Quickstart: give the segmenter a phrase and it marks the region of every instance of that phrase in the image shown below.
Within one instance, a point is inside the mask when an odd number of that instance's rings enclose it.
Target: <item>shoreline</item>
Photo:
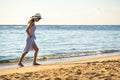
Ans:
[[[116,53],[120,53],[120,50],[99,50],[95,51],[91,51],[79,52],[71,52],[63,53],[59,53],[48,55],[38,56],[37,59],[42,61],[46,60],[57,59],[67,58],[76,57],[81,57],[86,56],[99,55],[110,54],[110,56],[113,52],[113,54]],[[0,64],[9,63],[13,63],[18,62],[18,59],[20,58],[15,58],[17,59],[7,59],[3,60],[5,59],[1,60],[0,59]],[[25,61],[29,61],[33,60],[33,57],[25,57]]]
[[[113,56],[120,55],[120,52],[113,52],[115,53],[111,53],[107,54],[109,53],[105,54],[99,54],[84,56],[76,56],[78,57],[74,56],[76,57],[61,58],[45,59],[47,58],[43,59],[38,59],[38,61],[37,59],[38,63],[45,65],[43,64],[50,64],[62,62],[69,61],[81,60],[92,59],[96,58],[105,57]],[[8,63],[4,63],[0,64],[0,70],[10,68],[16,68],[19,66],[17,64],[18,60],[16,61],[17,60],[13,61],[15,60],[12,61]],[[29,59],[29,58],[25,60],[24,59],[23,64],[26,66],[24,67],[31,66],[32,65],[33,59]]]
[[[74,80],[74,77],[77,80],[93,79],[97,80],[102,79],[115,80],[113,79],[118,80],[120,79],[120,74],[119,76],[120,70],[120,66],[119,68],[120,62],[120,55],[113,55],[111,56],[107,56],[94,58],[84,59],[83,60],[77,59],[79,60],[64,61],[52,63],[47,64],[43,64],[39,66],[27,66],[20,68],[12,68],[1,70],[0,71],[0,80],[5,79],[11,79],[18,80],[16,79],[22,80],[24,77],[24,79],[28,79],[32,80],[32,79],[36,80],[40,79],[43,80],[59,78],[63,80],[64,79],[66,80],[67,78],[71,80]]]

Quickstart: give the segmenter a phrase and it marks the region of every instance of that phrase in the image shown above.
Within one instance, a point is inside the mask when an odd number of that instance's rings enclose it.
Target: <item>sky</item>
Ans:
[[[27,23],[31,16],[32,16],[36,13],[41,13],[41,16],[44,18],[35,24],[46,25],[120,25],[120,0],[0,0],[0,24],[19,24],[27,24]]]

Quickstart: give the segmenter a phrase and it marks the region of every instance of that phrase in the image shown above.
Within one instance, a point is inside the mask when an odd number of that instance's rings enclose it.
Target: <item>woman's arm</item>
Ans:
[[[26,31],[29,37],[31,37],[29,30],[34,24],[34,22],[30,21],[27,27]]]

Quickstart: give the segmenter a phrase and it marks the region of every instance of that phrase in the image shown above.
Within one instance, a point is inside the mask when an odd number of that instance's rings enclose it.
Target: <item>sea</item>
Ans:
[[[48,57],[52,59],[53,58],[64,58],[82,56],[87,56],[107,54],[107,55],[116,53],[117,51],[119,54],[120,50],[120,25],[36,25],[37,27],[35,34],[36,36],[36,43],[39,49],[39,53],[38,56],[39,58],[47,56]],[[23,52],[26,42],[26,33],[25,31],[27,27],[26,25],[0,25],[0,60],[8,60],[19,59],[19,58]],[[34,51],[30,51],[26,56],[27,59],[32,58],[34,54]]]

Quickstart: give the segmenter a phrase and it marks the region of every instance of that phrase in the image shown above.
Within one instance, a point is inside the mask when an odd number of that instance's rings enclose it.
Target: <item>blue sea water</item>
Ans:
[[[65,54],[72,52],[86,52],[90,51],[109,50],[120,50],[120,25],[37,25],[36,36],[37,37],[36,42],[39,48],[39,52],[38,56],[50,55],[54,54],[67,53]],[[26,35],[25,28],[26,30],[26,25],[0,25],[0,60],[14,59],[19,58],[22,53],[26,43],[25,42]],[[28,54],[27,53],[27,57],[32,57],[33,55],[33,51]]]

